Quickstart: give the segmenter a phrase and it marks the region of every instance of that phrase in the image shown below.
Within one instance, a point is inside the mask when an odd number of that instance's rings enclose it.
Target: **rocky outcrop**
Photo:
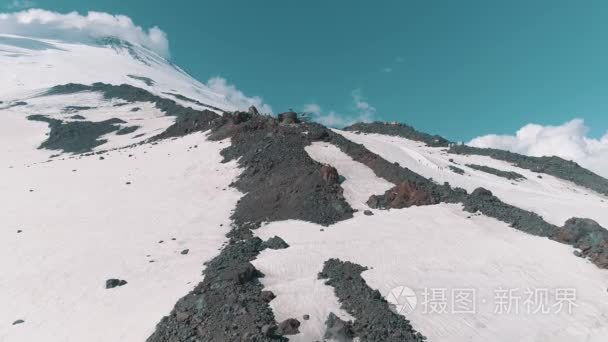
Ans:
[[[263,286],[258,279],[264,276],[250,262],[258,255],[262,248],[262,240],[254,237],[247,228],[236,228],[231,234],[230,244],[223,249],[220,254],[208,263],[205,272],[205,278],[187,295],[179,300],[169,315],[163,318],[157,326],[155,331],[146,341],[151,342],[182,341],[288,341],[274,333],[277,331],[268,329],[278,325],[268,304],[267,295],[262,295]]]
[[[374,342],[378,341],[393,342],[421,342],[426,339],[420,333],[416,332],[405,317],[392,311],[389,304],[378,290],[371,289],[360,274],[368,268],[349,262],[336,259],[329,259],[324,264],[323,270],[319,274],[319,279],[326,279],[326,285],[332,286],[337,297],[341,303],[341,307],[356,319],[351,327],[350,323],[339,321],[334,317],[330,317],[326,334],[344,337],[343,341],[348,341],[352,334],[362,342]]]
[[[344,128],[344,130],[365,133],[374,133],[392,136],[402,137],[410,140],[419,141],[433,147],[448,147],[451,142],[438,135],[432,135],[418,131],[411,126],[401,123],[372,122],[374,123],[356,123],[350,126]]]
[[[439,203],[441,199],[433,196],[433,194],[421,184],[406,181],[401,183],[390,189],[383,195],[372,195],[367,203],[371,208],[384,209],[392,208],[397,209],[407,208],[413,206],[431,205]]]
[[[350,342],[354,340],[355,334],[352,324],[352,322],[346,322],[338,317],[334,313],[330,313],[325,323],[326,329],[324,336],[325,340],[340,342]]]
[[[314,124],[282,125],[279,119],[264,115],[255,116],[233,113],[226,114],[216,121],[209,137],[213,140],[231,139],[231,144],[221,152],[226,161],[236,160],[244,170],[241,175],[232,185],[245,194],[238,203],[233,217],[237,224],[249,222],[257,223],[293,219],[297,219],[327,225],[352,217],[354,212],[343,196],[343,190],[338,182],[327,183],[319,174],[323,165],[312,159],[305,150],[314,138],[322,135],[326,128]]]
[[[226,161],[237,160],[244,171],[232,185],[245,194],[238,202],[232,216],[233,228],[228,234],[230,242],[217,257],[207,264],[203,281],[197,285],[193,291],[178,301],[171,313],[162,319],[148,342],[189,341],[287,341],[281,336],[298,333],[299,321],[292,319],[278,324],[268,304],[274,297],[272,292],[264,291],[259,278],[264,276],[250,263],[264,248],[289,248],[288,244],[277,236],[265,242],[253,236],[251,229],[256,229],[263,222],[296,219],[327,225],[352,217],[353,211],[342,195],[342,189],[338,183],[328,184],[319,173],[323,165],[311,159],[303,148],[311,143],[311,137],[318,137],[323,134],[313,126],[283,124],[276,118],[243,112],[225,114],[212,122],[209,138],[213,140],[231,139],[231,144],[221,152]]]
[[[117,287],[123,286],[127,284],[127,281],[113,278],[107,280],[105,285],[106,289],[111,289]]]
[[[274,236],[263,243],[263,248],[274,249],[274,250],[285,249],[289,247],[289,246],[283,239],[278,236]]]
[[[551,238],[557,241],[571,245],[581,250],[581,256],[587,257],[600,268],[608,268],[608,231],[593,220],[581,218],[572,218],[565,222],[564,226],[557,229],[552,233]]]
[[[608,196],[608,180],[582,167],[575,162],[566,160],[559,157],[553,156],[533,157],[502,150],[486,148],[479,148],[463,145],[452,145],[448,152],[450,153],[466,155],[481,155],[508,162],[520,168],[527,169],[533,172],[548,174],[574,183],[578,185],[595,191]]]
[[[488,166],[482,165],[470,164],[466,164],[467,167],[480,171],[498,176],[499,177],[505,178],[509,180],[514,180],[518,181],[525,180],[526,177],[516,172],[499,170]]]
[[[330,165],[326,164],[321,166],[320,171],[321,176],[323,180],[326,184],[331,185],[337,184],[340,182],[340,178],[337,169]]]
[[[280,123],[285,124],[292,124],[299,123],[300,121],[298,117],[298,114],[292,111],[288,111],[290,112],[286,112],[278,114],[278,119]]]
[[[108,133],[120,131],[120,124],[126,123],[125,121],[115,118],[97,122],[85,121],[64,121],[47,117],[42,115],[29,115],[27,120],[46,122],[50,129],[47,139],[41,143],[40,148],[52,150],[60,150],[64,152],[75,153],[82,153],[89,152],[94,148],[107,142],[107,140],[100,138]]]

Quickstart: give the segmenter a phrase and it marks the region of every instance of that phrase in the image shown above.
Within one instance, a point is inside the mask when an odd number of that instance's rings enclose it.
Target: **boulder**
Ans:
[[[231,269],[225,271],[222,275],[222,279],[234,282],[241,285],[261,276],[261,273],[249,262],[245,262],[238,265]]]
[[[248,113],[252,115],[260,115],[259,111],[258,110],[255,106],[254,107],[253,105],[248,108]]]
[[[388,191],[385,195],[385,200],[388,207],[398,209],[405,208],[413,206],[430,205],[436,202],[430,192],[421,185],[411,182],[403,182]]]
[[[106,289],[109,289],[117,287],[126,285],[127,283],[127,281],[113,278],[111,279],[106,280]]]
[[[281,336],[290,335],[294,335],[299,333],[299,329],[300,323],[297,319],[291,318],[280,323],[277,330],[277,334]]]
[[[270,302],[276,297],[272,291],[262,291],[261,294],[261,299],[265,302],[267,303]]]
[[[326,164],[321,167],[320,171],[322,179],[329,185],[338,184],[340,181],[340,177],[337,171],[333,166]]]
[[[284,240],[277,236],[273,236],[275,237],[270,238],[262,244],[263,248],[267,248],[275,250],[284,249],[288,248],[289,246]]]
[[[290,124],[299,123],[298,114],[292,111],[288,111],[290,112],[286,112],[278,114],[278,118],[280,123],[285,124]]]

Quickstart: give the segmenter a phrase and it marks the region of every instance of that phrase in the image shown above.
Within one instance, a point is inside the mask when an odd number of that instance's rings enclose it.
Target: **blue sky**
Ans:
[[[338,0],[334,1],[252,0],[195,1],[121,0],[86,1],[78,0],[33,0],[34,7],[63,12],[75,10],[83,13],[90,10],[129,15],[136,24],[144,27],[159,26],[169,36],[171,60],[202,81],[219,74],[249,95],[259,95],[278,112],[292,108],[302,110],[306,104],[316,104],[326,113],[333,112],[346,116],[354,116],[362,110],[356,104],[368,103],[376,120],[407,122],[422,130],[440,134],[455,140],[467,140],[486,133],[512,134],[525,124],[559,125],[576,117],[584,119],[592,137],[600,137],[608,128],[608,49],[608,2],[604,1],[374,1]],[[0,2],[5,11],[12,4],[11,0]]]

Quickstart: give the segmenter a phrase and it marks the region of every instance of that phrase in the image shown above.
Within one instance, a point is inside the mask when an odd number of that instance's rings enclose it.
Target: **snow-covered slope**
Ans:
[[[292,114],[276,118],[249,112],[214,114],[241,109],[242,105],[198,82],[156,54],[138,46],[110,38],[89,45],[0,34],[0,271],[0,341],[132,341],[239,340],[246,335],[258,341],[277,341],[284,332],[291,341],[324,340],[330,313],[345,321],[355,321],[340,332],[356,334],[361,341],[389,340],[410,321],[413,328],[433,342],[521,341],[604,341],[608,335],[608,254],[602,254],[608,246],[605,230],[585,231],[592,224],[566,229],[563,223],[572,217],[588,218],[608,228],[608,197],[554,176],[529,171],[490,157],[449,154],[446,147],[433,147],[401,137],[336,130],[297,120]],[[333,257],[368,267],[361,275],[367,289],[380,291],[366,297],[329,279],[325,268]],[[420,195],[422,206],[383,210],[369,207],[367,200],[413,180],[420,181],[408,196]],[[455,291],[474,291],[473,312],[454,312]],[[449,196],[426,202],[425,191],[438,190],[445,181],[468,192],[442,186]],[[413,312],[398,309],[413,297],[401,297],[403,287],[411,288],[418,301]],[[529,235],[537,227],[520,227],[533,221],[561,234]],[[376,311],[353,310],[352,301],[374,301]],[[76,91],[50,91],[68,83],[88,86],[103,82],[100,87],[75,87]],[[106,279],[127,280],[124,286],[106,289]],[[296,332],[282,324],[294,318],[301,323]],[[485,203],[499,214],[482,214]],[[469,194],[483,186],[497,197],[480,190],[475,197]],[[472,196],[476,210],[465,211]],[[497,303],[508,290],[508,304]],[[570,309],[562,296],[573,295]],[[342,282],[354,280],[350,272]],[[405,340],[422,341],[417,336]]]
[[[85,44],[0,34],[0,101],[23,99],[37,94],[55,85],[73,83],[89,85],[96,82],[118,85],[129,84],[145,89],[157,95],[176,98],[166,93],[178,94],[205,104],[227,110],[237,110],[236,104],[228,102],[223,94],[216,93],[155,53],[142,47],[113,38],[101,39],[95,44]],[[190,106],[197,106],[195,103],[176,99],[180,103]]]
[[[405,286],[412,289],[418,297],[417,309],[406,315],[417,329],[431,341],[565,341],[603,341],[608,334],[608,296],[606,292],[608,274],[584,259],[573,257],[571,248],[550,240],[521,233],[502,222],[482,216],[472,216],[457,205],[416,206],[405,210],[375,211],[373,216],[366,216],[361,212],[353,218],[323,230],[313,224],[297,221],[271,223],[256,232],[261,237],[281,236],[291,247],[284,250],[263,252],[254,264],[268,276],[261,281],[278,295],[271,305],[280,319],[298,317],[311,312],[319,315],[304,323],[306,335],[296,336],[295,341],[321,340],[325,313],[334,310],[332,300],[317,301],[317,275],[326,260],[333,257],[351,261],[372,268],[362,275],[369,285],[388,297],[393,289]],[[312,157],[324,163],[331,162],[345,178],[345,196],[354,208],[370,196],[389,189],[391,185],[376,177],[368,167],[353,160],[331,144],[316,143],[307,149]],[[555,309],[555,292],[573,288],[576,292],[575,308],[569,313],[565,310],[542,313],[533,313],[537,305],[545,303],[543,299],[534,299],[525,307],[526,290],[548,293],[546,307]],[[454,313],[453,290],[473,290],[476,297],[474,312]],[[510,311],[498,312],[496,294],[501,290],[514,290]],[[424,291],[440,293],[424,304]],[[445,311],[432,312],[431,305],[445,305]],[[385,137],[388,150],[392,137]],[[417,151],[410,146],[411,154]]]
[[[231,211],[241,194],[227,187],[240,172],[234,163],[222,164],[219,152],[226,142],[207,142],[204,134],[198,133],[180,139],[105,153],[101,156],[68,157],[50,162],[10,167],[3,162],[0,180],[0,240],[2,244],[0,251],[0,300],[3,304],[0,310],[0,341],[143,341],[151,334],[157,321],[170,310],[174,303],[200,281],[203,262],[214,256],[224,241]],[[105,290],[105,281],[111,278],[125,279],[129,285],[119,288]],[[10,326],[18,318],[27,321],[23,326]],[[190,250],[187,255],[180,254],[185,249]]]
[[[470,192],[481,186],[489,189],[505,202],[539,214],[551,223],[561,225],[570,217],[587,217],[595,220],[608,228],[608,198],[591,190],[576,185],[570,182],[543,174],[539,179],[539,174],[517,167],[506,162],[483,156],[447,154],[446,148],[430,147],[421,142],[414,141],[399,137],[376,134],[358,134],[351,132],[337,130],[338,133],[357,143],[361,143],[373,152],[391,162],[395,162],[439,183],[448,182],[453,186],[461,187]],[[526,177],[522,180],[511,180],[471,168],[468,164],[488,166],[503,171],[513,171]],[[459,174],[451,170],[450,165],[464,170],[464,174]]]

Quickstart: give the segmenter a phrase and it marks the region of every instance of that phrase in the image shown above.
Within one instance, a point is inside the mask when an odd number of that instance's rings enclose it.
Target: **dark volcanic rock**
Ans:
[[[393,136],[397,136],[412,140],[419,141],[433,147],[448,147],[451,142],[438,135],[432,135],[418,131],[411,126],[401,123],[372,122],[374,123],[356,123],[343,129],[343,130],[366,133],[374,133]]]
[[[177,117],[175,123],[167,128],[164,132],[152,138],[152,140],[158,140],[173,137],[177,137],[200,131],[207,131],[211,126],[212,120],[217,119],[218,115],[211,111],[206,110],[200,111],[196,111],[192,110],[184,113]]]
[[[501,177],[511,180],[524,180],[527,178],[526,177],[516,172],[510,171],[504,171],[500,170],[490,167],[482,165],[468,164],[466,166],[471,168],[477,170],[495,175]]]
[[[148,86],[154,86],[155,84],[155,82],[151,79],[147,77],[139,76],[130,74],[126,76],[129,77],[133,79],[141,81],[147,85]]]
[[[107,280],[106,281],[106,289],[109,289],[117,287],[126,285],[127,283],[127,281],[118,279],[109,279]]]
[[[368,216],[372,216],[375,214],[370,210],[365,210],[364,213],[364,215]]]
[[[289,246],[283,239],[277,236],[274,236],[263,243],[263,248],[267,248],[275,250],[284,249],[288,248]]]
[[[449,167],[451,171],[454,171],[452,172],[462,175],[466,174],[464,173],[466,172],[462,169],[452,165],[449,166]]]
[[[324,338],[327,340],[339,342],[350,342],[354,340],[355,335],[353,327],[351,322],[346,322],[342,320],[333,313],[330,313],[325,323],[326,327]]]
[[[255,106],[250,106],[248,110],[248,113],[252,115],[260,115],[259,111],[258,110]]]
[[[135,132],[138,128],[139,130],[140,126],[128,126],[118,130],[116,133],[118,135],[124,135],[129,134]]]
[[[294,335],[299,333],[299,329],[300,323],[297,319],[291,318],[280,323],[276,332],[277,334],[282,336],[289,335]]]
[[[189,249],[185,249],[181,251],[180,254],[185,255],[187,255],[189,253]]]
[[[272,301],[276,297],[272,291],[262,291],[261,293],[261,297],[263,301],[268,302]]]
[[[262,274],[249,262],[257,256],[262,247],[262,240],[252,235],[248,228],[235,228],[229,235],[231,243],[226,246],[219,255],[207,263],[204,280],[200,283],[187,295],[179,300],[170,314],[162,319],[158,324],[154,333],[146,340],[150,342],[187,341],[285,341],[287,340],[274,334],[278,325],[268,304],[269,294],[262,291],[263,287],[257,278]]]
[[[323,270],[319,275],[319,279],[327,279],[326,284],[333,287],[336,295],[346,311],[356,319],[352,326],[353,335],[363,342],[389,341],[400,342],[420,342],[426,340],[421,334],[415,331],[408,321],[402,316],[392,311],[389,304],[377,290],[372,290],[366,283],[360,274],[368,268],[349,262],[344,262],[338,259],[330,259],[325,262]],[[342,331],[342,335],[346,338],[350,338],[350,325],[331,316],[327,323],[328,329],[327,334],[331,331]]]
[[[575,162],[566,160],[555,156],[536,157],[526,156],[511,152],[495,149],[483,148],[479,148],[463,145],[454,145],[449,149],[449,153],[468,155],[480,155],[487,156],[514,164],[515,166],[535,172],[548,174],[562,179],[570,181],[578,185],[588,188],[605,195],[608,195],[608,180],[582,167]]]
[[[17,325],[25,323],[25,321],[21,319],[19,319],[15,321],[11,324],[13,325]]]
[[[483,188],[478,188],[463,201],[464,206],[464,210],[471,213],[480,212],[487,216],[492,217],[504,222],[509,223],[512,227],[534,235],[548,237],[557,227],[547,222],[540,216],[536,214],[505,203],[492,194],[492,192]]]
[[[285,124],[292,124],[299,123],[300,121],[297,113],[290,111],[291,112],[287,112],[278,114],[278,119],[280,123]]]
[[[277,119],[269,116],[251,116],[235,125],[233,118],[237,115],[225,114],[217,123],[210,136],[214,140],[220,140],[231,137],[231,145],[221,152],[226,161],[236,159],[245,170],[233,185],[245,194],[241,199],[233,216],[237,225],[248,222],[256,223],[292,219],[297,219],[327,225],[352,217],[353,210],[343,197],[343,190],[339,184],[328,184],[318,175],[322,165],[311,158],[304,148],[311,143],[311,136],[318,136],[318,131],[326,129],[316,124],[280,125]]]
[[[593,220],[580,218],[572,218],[565,222],[564,226],[557,229],[553,232],[551,238],[557,241],[571,245],[581,250],[580,256],[587,257],[600,268],[608,268],[608,231]]]
[[[40,115],[31,115],[26,118],[33,121],[40,121],[48,123],[50,129],[49,138],[38,147],[53,150],[61,150],[65,152],[80,153],[91,151],[94,147],[99,146],[107,141],[99,138],[103,135],[119,130],[119,125],[126,122],[116,118],[99,122],[81,121],[76,121],[66,122]]]

